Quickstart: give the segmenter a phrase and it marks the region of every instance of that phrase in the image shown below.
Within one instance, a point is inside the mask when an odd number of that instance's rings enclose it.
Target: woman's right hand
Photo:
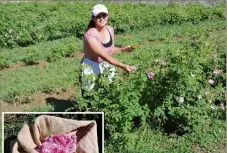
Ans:
[[[135,67],[133,66],[125,65],[124,68],[124,70],[128,71],[126,72],[131,72],[135,71]]]

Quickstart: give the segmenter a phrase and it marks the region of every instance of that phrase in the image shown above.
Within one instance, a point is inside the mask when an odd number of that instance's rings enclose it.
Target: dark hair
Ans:
[[[94,16],[92,16],[92,18],[90,20],[86,30],[87,31],[91,28],[95,27],[95,24],[93,20]]]

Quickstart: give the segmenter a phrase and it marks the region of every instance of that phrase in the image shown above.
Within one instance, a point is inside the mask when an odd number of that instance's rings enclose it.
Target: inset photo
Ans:
[[[61,112],[57,113],[47,113],[33,112],[29,113],[21,112],[2,112],[2,141],[4,153],[104,153],[104,112],[89,112],[65,113]]]

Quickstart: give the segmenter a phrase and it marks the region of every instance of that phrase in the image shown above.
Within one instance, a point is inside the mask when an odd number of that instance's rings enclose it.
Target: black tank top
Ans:
[[[112,41],[112,37],[109,30],[108,29],[107,27],[107,31],[108,30],[110,36],[110,41],[109,42],[104,44],[103,43],[101,44],[105,47],[110,47],[111,46],[113,42]]]

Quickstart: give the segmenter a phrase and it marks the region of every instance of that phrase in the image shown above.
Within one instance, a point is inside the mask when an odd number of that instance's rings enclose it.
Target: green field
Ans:
[[[1,129],[0,133],[1,139],[0,146],[0,150],[2,153],[2,124],[0,125]],[[1,122],[2,122],[2,121],[1,120]]]
[[[112,84],[105,84],[105,77],[99,79],[99,90],[91,92],[90,99],[86,100],[81,97],[78,81],[79,67],[82,56],[82,37],[89,19],[89,10],[94,3],[71,2],[35,3],[20,3],[16,5],[12,3],[0,4],[1,16],[0,26],[0,63],[1,69],[0,73],[1,85],[0,101],[4,106],[3,111],[98,111],[105,112],[105,152],[163,153],[168,152],[174,153],[185,152],[214,153],[225,152],[226,128],[225,96],[226,90],[225,86],[226,82],[226,55],[225,50],[226,44],[226,26],[225,3],[214,7],[207,7],[197,4],[181,5],[148,5],[137,3],[105,3],[110,13],[109,24],[115,28],[115,46],[135,45],[136,49],[131,54],[118,54],[113,56],[125,63],[136,66],[136,72],[129,74],[118,68],[115,80]],[[146,76],[150,72],[154,72],[154,78],[150,79]]]

